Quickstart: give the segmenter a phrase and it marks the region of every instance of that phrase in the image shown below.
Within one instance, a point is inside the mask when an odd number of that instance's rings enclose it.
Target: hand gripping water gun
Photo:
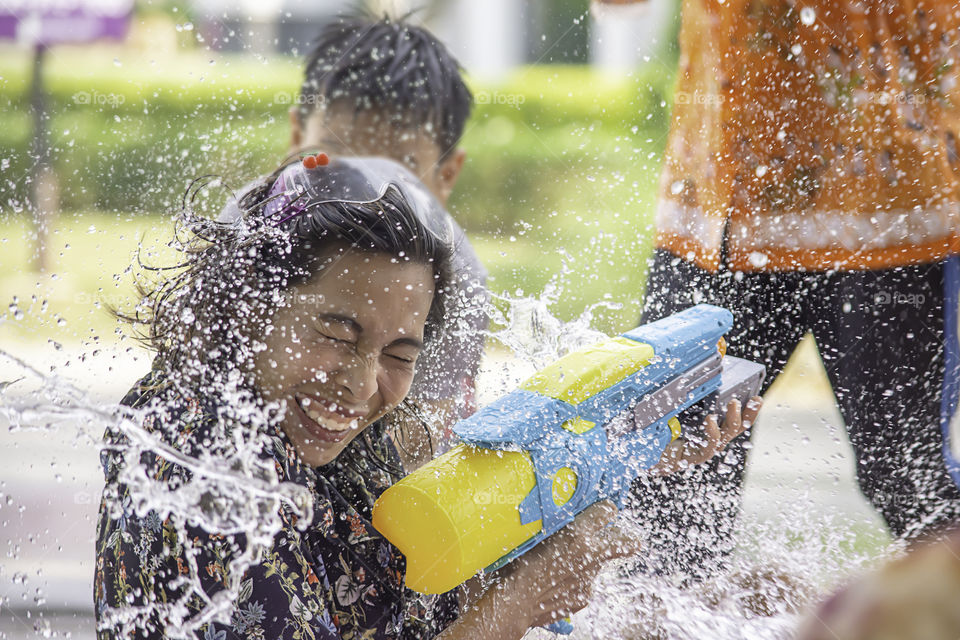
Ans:
[[[710,305],[699,305],[563,357],[534,375],[518,388],[453,427],[463,443],[404,478],[382,494],[374,506],[372,525],[407,556],[406,586],[423,593],[440,593],[450,590],[483,569],[494,570],[521,555],[570,522],[579,512],[599,500],[610,499],[621,507],[635,477],[658,462],[667,445],[682,434],[677,414],[715,393],[715,403],[723,407],[734,397],[744,399],[756,394],[764,374],[763,366],[726,356],[722,337],[733,325],[730,311]]]

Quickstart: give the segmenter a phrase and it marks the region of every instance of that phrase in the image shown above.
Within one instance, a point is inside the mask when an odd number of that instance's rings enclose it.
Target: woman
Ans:
[[[616,513],[611,504],[595,505],[564,531],[502,572],[495,587],[484,591],[476,579],[455,591],[431,599],[403,588],[404,558],[369,525],[373,501],[400,475],[399,460],[387,428],[398,412],[416,410],[404,404],[419,356],[444,321],[450,249],[441,209],[424,188],[402,166],[380,158],[330,159],[321,153],[282,169],[241,199],[242,219],[230,224],[212,223],[185,210],[186,235],[180,272],[143,291],[139,313],[130,319],[149,328],[144,339],[157,353],[153,370],[123,401],[146,415],[143,432],[108,430],[104,462],[107,483],[99,521],[95,591],[100,638],[113,638],[137,629],[140,638],[192,633],[204,638],[421,638],[518,637],[532,625],[545,624],[583,606],[588,585],[603,561],[635,550],[601,531]],[[244,499],[233,499],[232,472],[249,467],[252,487],[266,478],[304,488],[312,503],[309,522],[298,513],[293,499],[278,506],[280,525],[264,545],[260,528],[252,532]],[[698,450],[676,450],[662,469],[705,458],[742,430],[739,407],[734,407],[721,434],[713,417],[707,424],[709,442]],[[256,462],[234,455],[260,441],[250,433],[264,435]],[[170,497],[174,490],[199,507],[185,515]],[[128,446],[159,437],[158,452]],[[213,621],[211,611],[231,612],[229,625]],[[145,492],[135,485],[156,480],[162,488]],[[260,508],[264,521],[276,516],[269,506]]]

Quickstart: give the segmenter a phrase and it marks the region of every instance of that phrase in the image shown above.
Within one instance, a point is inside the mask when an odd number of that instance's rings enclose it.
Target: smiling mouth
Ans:
[[[327,434],[334,436],[341,437],[351,430],[358,427],[363,414],[349,409],[335,402],[314,397],[308,397],[299,393],[295,395],[295,400],[303,415],[308,418],[315,430],[319,429],[321,434]]]

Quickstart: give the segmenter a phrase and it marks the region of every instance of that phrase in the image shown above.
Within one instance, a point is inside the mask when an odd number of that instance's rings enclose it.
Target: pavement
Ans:
[[[93,640],[92,595],[95,526],[102,481],[95,440],[104,427],[96,424],[55,422],[41,428],[11,431],[0,413],[0,542],[4,554],[0,566],[0,638],[68,637],[78,640]],[[755,431],[745,498],[745,513],[760,521],[773,521],[789,509],[804,508],[810,515],[837,518],[882,541],[886,537],[880,522],[855,487],[852,454],[825,378],[810,342],[806,342],[767,398]],[[0,346],[44,372],[54,369],[58,375],[84,391],[93,403],[115,403],[150,366],[145,353],[124,347],[67,347],[58,350],[46,345],[21,344]],[[486,359],[480,381],[481,399],[489,400],[504,384],[511,384],[526,372],[499,352]],[[10,361],[0,356],[0,383],[23,375]]]

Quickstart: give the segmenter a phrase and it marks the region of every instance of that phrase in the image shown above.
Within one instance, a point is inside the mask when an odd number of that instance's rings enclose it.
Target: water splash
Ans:
[[[313,514],[309,490],[293,483],[279,481],[273,462],[258,455],[267,444],[260,429],[232,429],[230,444],[198,457],[188,456],[165,441],[161,434],[143,427],[155,417],[154,410],[98,403],[55,373],[45,374],[1,349],[0,357],[12,361],[22,374],[22,380],[0,386],[0,415],[8,420],[10,431],[41,430],[97,446],[98,450],[116,450],[100,440],[105,429],[111,428],[126,437],[127,443],[122,447],[118,481],[130,489],[130,502],[124,505],[110,504],[111,516],[145,518],[152,512],[162,521],[175,514],[170,521],[182,535],[187,522],[211,532],[225,535],[243,533],[247,546],[231,558],[225,588],[210,596],[201,588],[195,550],[186,550],[188,572],[169,585],[170,589],[185,588],[180,601],[119,609],[107,609],[101,613],[101,627],[126,630],[154,614],[167,621],[165,635],[172,638],[189,637],[210,621],[228,623],[241,589],[241,578],[263,551],[272,547],[275,536],[282,528],[280,510],[285,504],[296,513],[300,528],[307,528]],[[190,472],[191,481],[171,491],[164,480],[156,480],[139,461],[147,451]],[[205,604],[199,612],[187,609],[186,602],[198,595]]]
[[[737,532],[738,545],[727,571],[696,585],[681,584],[670,577],[634,574],[628,570],[629,561],[608,565],[595,581],[590,605],[573,617],[575,630],[570,640],[738,640],[744,638],[762,638],[766,640],[788,640],[794,637],[798,626],[808,610],[849,578],[879,565],[890,554],[856,550],[856,536],[842,518],[806,515],[802,504],[796,509],[770,520],[742,517]],[[531,640],[545,640],[553,635],[538,630],[526,636]],[[621,523],[622,528],[630,530],[631,523]]]
[[[730,568],[699,584],[681,584],[676,578],[641,574],[629,570],[630,562],[608,565],[595,581],[591,605],[573,617],[575,630],[570,640],[738,640],[742,638],[791,639],[808,610],[851,577],[881,564],[901,549],[897,546],[863,545],[862,531],[841,515],[825,513],[812,499],[809,504],[794,504],[778,516],[741,515],[735,534],[736,545],[730,560]],[[597,309],[617,307],[603,302],[590,307],[571,322],[563,322],[553,311],[564,290],[557,283],[563,274],[556,276],[539,296],[495,296],[491,314],[493,328],[489,336],[510,353],[492,368],[481,389],[488,397],[496,386],[498,394],[513,389],[519,381],[560,356],[608,337],[593,327]],[[621,518],[620,526],[643,540],[643,525]],[[538,628],[527,633],[528,640],[546,640],[557,636]]]
[[[617,310],[623,306],[614,302],[601,301],[590,305],[576,318],[565,322],[556,316],[553,309],[565,292],[561,282],[574,272],[572,256],[564,252],[563,266],[544,287],[542,293],[536,296],[511,295],[507,294],[493,296],[493,302],[487,309],[493,329],[487,333],[490,339],[504,346],[516,359],[535,370],[572,351],[580,349],[610,337],[592,326],[600,309]]]

